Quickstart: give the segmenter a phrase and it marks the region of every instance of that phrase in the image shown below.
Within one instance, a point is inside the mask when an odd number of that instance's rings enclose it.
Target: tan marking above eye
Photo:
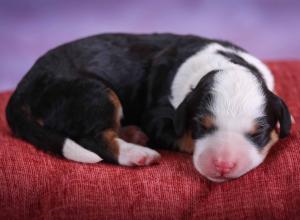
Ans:
[[[205,115],[207,116],[201,117],[200,122],[203,127],[207,129],[209,129],[215,127],[215,121],[214,117],[210,115]]]

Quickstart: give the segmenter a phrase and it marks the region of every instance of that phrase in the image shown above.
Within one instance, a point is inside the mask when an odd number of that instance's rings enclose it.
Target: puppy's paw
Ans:
[[[158,152],[149,148],[140,146],[135,144],[128,143],[121,139],[117,139],[119,146],[119,151],[118,162],[120,165],[131,166],[146,166],[154,164],[158,162],[161,156]]]

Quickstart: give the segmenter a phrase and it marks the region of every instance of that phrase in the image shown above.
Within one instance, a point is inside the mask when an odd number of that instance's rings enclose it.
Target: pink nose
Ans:
[[[230,162],[226,161],[215,160],[214,163],[216,170],[222,175],[230,173],[236,165],[234,162]]]

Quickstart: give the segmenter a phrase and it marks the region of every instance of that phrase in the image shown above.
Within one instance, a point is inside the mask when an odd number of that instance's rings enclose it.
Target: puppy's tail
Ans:
[[[6,108],[6,117],[8,124],[15,135],[16,136],[25,140],[42,150],[63,156],[68,159],[75,161],[89,163],[94,163],[98,162],[102,160],[98,155],[84,148],[72,140],[56,132],[46,128],[36,119],[32,116],[30,107],[25,102],[21,91],[17,89],[10,99]]]

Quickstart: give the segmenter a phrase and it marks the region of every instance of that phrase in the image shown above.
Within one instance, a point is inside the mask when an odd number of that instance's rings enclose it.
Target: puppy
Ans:
[[[242,49],[230,43],[218,40],[213,40],[190,35],[158,34],[141,35],[123,34],[103,34],[75,41],[58,47],[48,52],[37,61],[21,81],[9,102],[6,110],[7,120],[14,134],[41,149],[77,162],[92,163],[104,161],[127,166],[142,166],[156,163],[161,156],[154,150],[136,143],[145,143],[147,139],[143,132],[149,137],[148,147],[154,146],[191,153],[195,168],[205,177],[216,182],[220,182],[239,177],[256,167],[264,160],[272,145],[279,139],[287,136],[291,128],[291,118],[288,108],[281,98],[274,94],[274,81],[270,70],[260,61]],[[131,143],[123,139],[128,135],[137,139]],[[131,125],[138,126],[141,130],[136,137],[131,131],[138,130]],[[121,129],[122,126],[129,126],[127,130]]]

